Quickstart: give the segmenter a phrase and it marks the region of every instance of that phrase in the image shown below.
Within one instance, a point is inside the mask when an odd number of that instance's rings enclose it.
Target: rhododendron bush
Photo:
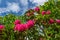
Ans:
[[[49,2],[45,2],[45,4],[41,6],[40,4],[40,6],[36,6],[34,9],[30,9],[27,11],[26,11],[24,15],[20,16],[16,16],[12,14],[7,15],[3,17],[0,17],[0,40],[60,40],[60,1],[56,2],[52,1],[54,0],[49,1],[51,0],[47,1]]]

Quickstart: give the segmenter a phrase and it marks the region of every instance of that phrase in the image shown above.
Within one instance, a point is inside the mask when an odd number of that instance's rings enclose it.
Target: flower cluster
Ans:
[[[36,12],[39,12],[40,10],[40,8],[38,6],[36,7],[33,9],[31,9],[35,11],[33,12],[29,13],[31,12],[26,13],[26,15],[30,17],[32,15]],[[51,24],[55,23],[60,24],[60,20],[59,19],[55,20],[52,18],[51,17],[48,21],[49,24]],[[42,16],[46,15],[50,15],[51,13],[51,11],[50,10],[44,11],[44,10],[41,12]]]
[[[0,25],[0,30],[2,30],[6,27],[4,25]]]
[[[56,23],[60,24],[60,19],[58,19],[57,18]]]
[[[38,12],[39,10],[40,12],[40,8],[39,7],[35,7],[35,9],[34,10]]]
[[[49,24],[53,24],[55,22],[54,19],[51,18],[49,21]]]
[[[16,24],[14,28],[15,31],[24,31],[28,29],[29,29],[34,26],[34,21],[32,20],[27,21],[25,24],[20,24],[20,21],[17,21],[17,20],[13,23]]]
[[[59,19],[55,20],[51,18],[50,18],[48,22],[50,24],[51,24],[55,23],[60,24],[60,20]],[[51,11],[49,10],[45,11],[42,11],[42,15],[44,16],[46,14],[47,15],[51,14]]]
[[[26,14],[26,16],[30,17],[30,16],[34,15],[35,12],[40,12],[40,8],[38,6],[33,9],[30,9]]]
[[[16,25],[17,24],[21,24],[21,21],[19,20],[15,20],[14,24]]]
[[[46,15],[44,14],[48,15],[51,14],[51,11],[49,10],[45,11],[42,11],[42,15]]]

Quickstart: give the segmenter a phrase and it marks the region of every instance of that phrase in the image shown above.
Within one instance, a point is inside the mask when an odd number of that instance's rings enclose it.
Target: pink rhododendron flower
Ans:
[[[18,30],[18,25],[21,25],[19,24],[15,25],[14,29],[15,31]]]
[[[30,28],[34,26],[34,21],[32,20],[28,20],[30,21],[27,21],[28,28]]]
[[[15,20],[14,24],[16,25],[17,24],[21,24],[21,21],[19,20]]]
[[[4,25],[0,25],[0,30],[4,29],[5,28]]]
[[[40,12],[40,8],[38,7],[37,6],[34,10],[38,12],[39,10]]]
[[[45,13],[49,15],[50,13],[51,15],[51,11],[49,10]]]
[[[46,11],[42,11],[42,15],[45,15],[46,13]]]
[[[14,30],[17,31],[24,31],[34,26],[34,21],[33,20],[29,20],[29,22],[28,20],[26,24],[19,24],[15,25]]]
[[[25,25],[23,24],[19,24],[15,25],[15,26],[14,30],[17,31],[24,31],[25,29]]]
[[[52,19],[50,19],[49,22],[50,24],[54,24],[52,23],[56,22]]]
[[[58,19],[57,18],[56,23],[60,24],[60,20]]]
[[[29,29],[28,24],[24,24],[25,28],[24,26],[25,30]]]
[[[30,13],[27,13],[26,16],[30,16]]]

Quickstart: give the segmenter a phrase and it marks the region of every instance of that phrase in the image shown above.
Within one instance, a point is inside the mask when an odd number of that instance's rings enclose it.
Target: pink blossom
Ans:
[[[0,30],[4,29],[5,28],[4,25],[0,25]]]
[[[36,7],[34,10],[38,12],[40,9],[39,7]]]
[[[46,11],[42,11],[42,15],[45,15],[46,13]]]
[[[31,16],[30,13],[27,13],[26,16]]]
[[[32,20],[28,20],[30,21],[27,21],[28,28],[30,28],[34,26],[34,21]]]
[[[25,25],[23,24],[19,24],[15,25],[15,26],[14,30],[17,31],[24,31],[25,29]]]
[[[25,30],[29,29],[28,24],[23,24],[25,25],[24,29],[25,27]]]
[[[49,9],[46,13],[47,15],[51,14],[51,11]]]
[[[26,24],[19,24],[15,25],[14,30],[17,31],[21,31],[19,32],[24,31],[34,26],[34,21],[33,20],[29,20],[29,22],[28,20]]]
[[[56,23],[60,24],[60,20],[58,19],[57,18]]]
[[[16,25],[17,24],[21,24],[21,21],[19,20],[15,20],[14,24]]]
[[[53,24],[54,22],[53,18],[52,20],[51,18],[49,21],[50,24]]]

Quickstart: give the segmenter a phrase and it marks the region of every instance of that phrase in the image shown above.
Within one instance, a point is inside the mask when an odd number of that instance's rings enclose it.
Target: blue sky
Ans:
[[[34,8],[36,6],[45,4],[43,3],[47,1],[48,0],[0,0],[0,16],[2,16],[6,15],[10,13],[17,15],[23,15],[25,12],[26,11],[31,8]]]

